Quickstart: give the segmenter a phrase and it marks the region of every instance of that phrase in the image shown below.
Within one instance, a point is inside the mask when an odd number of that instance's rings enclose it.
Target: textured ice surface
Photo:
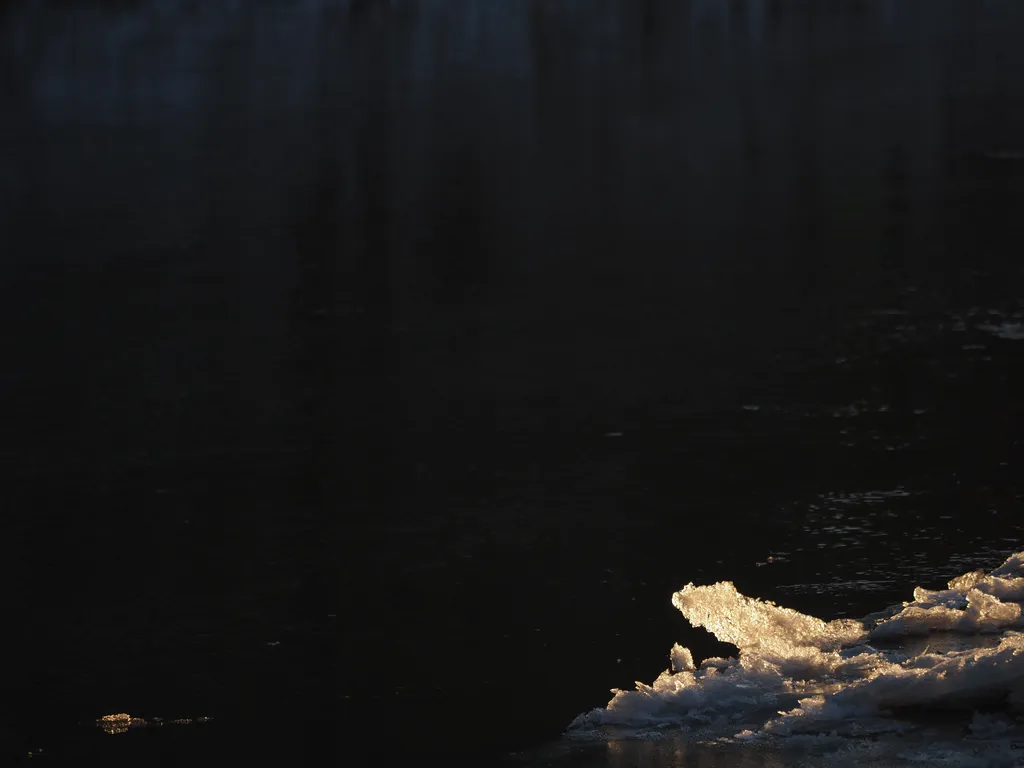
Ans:
[[[651,684],[637,683],[636,691],[615,690],[609,705],[578,716],[569,727],[569,736],[589,738],[673,738],[695,743],[745,743],[824,744],[840,740],[846,750],[869,739],[880,750],[891,740],[889,755],[909,764],[920,761],[942,764],[1024,765],[1024,662],[1024,626],[1021,604],[1024,599],[1024,551],[991,572],[973,571],[952,579],[945,590],[915,589],[913,600],[855,620],[826,621],[740,594],[729,581],[701,587],[690,584],[673,595],[673,603],[694,626],[702,627],[740,650],[736,659],[712,658],[696,664],[690,651],[676,644],[670,652],[671,666]]]

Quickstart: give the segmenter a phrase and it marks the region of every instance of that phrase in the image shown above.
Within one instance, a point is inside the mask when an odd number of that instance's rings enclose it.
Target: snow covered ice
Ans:
[[[1024,555],[1021,551],[990,572],[974,571],[953,578],[943,590],[916,589],[911,601],[863,617],[829,622],[740,594],[730,581],[706,586],[687,585],[671,597],[674,605],[690,623],[739,648],[737,658],[710,658],[697,665],[688,649],[675,645],[670,652],[671,667],[650,684],[638,683],[635,691],[616,690],[607,706],[579,715],[566,732],[571,739],[682,739],[689,743],[785,747],[816,745],[869,764],[1024,765]]]

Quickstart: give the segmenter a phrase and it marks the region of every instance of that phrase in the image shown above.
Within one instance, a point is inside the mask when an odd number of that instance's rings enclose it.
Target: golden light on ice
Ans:
[[[99,727],[105,732],[109,734],[117,734],[127,732],[130,727],[135,727],[145,723],[138,718],[132,718],[128,713],[117,713],[105,715],[98,720]]]
[[[130,728],[149,727],[158,727],[166,724],[177,725],[190,725],[194,723],[206,723],[213,719],[206,716],[191,718],[180,718],[167,720],[157,717],[148,719],[132,716],[126,713],[115,713],[102,716],[96,721],[98,728],[109,734],[117,734],[126,733]]]

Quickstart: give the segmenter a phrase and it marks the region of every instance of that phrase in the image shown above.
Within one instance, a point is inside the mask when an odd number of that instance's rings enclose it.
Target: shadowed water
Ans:
[[[9,321],[0,343],[5,426],[0,455],[10,476],[5,529],[26,651],[14,683],[10,749],[145,757],[172,742],[185,754],[353,751],[352,738],[378,722],[402,723],[398,752],[493,755],[549,742],[579,713],[607,702],[607,688],[655,678],[676,640],[705,656],[723,652],[684,624],[667,599],[684,584],[734,580],[740,589],[826,619],[861,615],[1020,549],[1021,367],[1024,109],[1020,97],[1022,7],[1008,2],[676,0],[324,0],[214,3],[17,1],[0,4],[0,299]],[[92,724],[115,712],[144,719],[213,717],[201,730],[144,729],[108,737]]]

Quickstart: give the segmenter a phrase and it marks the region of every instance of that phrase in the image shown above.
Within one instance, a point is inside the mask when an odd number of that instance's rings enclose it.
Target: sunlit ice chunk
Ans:
[[[695,737],[789,738],[802,734],[838,733],[845,736],[900,732],[912,727],[891,712],[905,708],[966,708],[996,702],[1012,710],[1024,706],[1024,635],[1010,630],[1022,624],[1020,598],[1024,589],[1024,553],[1018,553],[992,572],[974,571],[951,579],[946,590],[915,589],[914,601],[855,620],[826,621],[740,594],[729,581],[707,586],[688,585],[673,595],[673,603],[693,625],[706,628],[721,640],[739,647],[738,659],[708,659],[697,666],[690,651],[676,644],[670,654],[671,666],[650,685],[638,683],[635,691],[617,691],[607,707],[579,716],[570,727],[584,731],[609,725],[631,727],[680,725]],[[891,641],[875,648],[874,641]],[[902,639],[922,635],[920,641]]]
[[[997,598],[974,589],[967,594],[967,607],[962,610],[941,605],[923,607],[916,604],[910,604],[897,615],[879,624],[870,634],[872,640],[892,639],[910,635],[927,635],[935,632],[946,631],[970,633],[997,632],[1013,627],[1021,626],[1021,605],[1014,602],[1004,603]]]
[[[760,656],[771,656],[779,660],[792,657],[797,648],[809,648],[825,651],[831,651],[858,642],[865,634],[862,623],[854,620],[839,620],[827,622],[769,602],[750,598],[739,593],[731,582],[721,582],[710,586],[696,586],[691,583],[673,595],[672,602],[694,626],[705,628],[722,641],[736,645],[742,651],[757,651]]]

